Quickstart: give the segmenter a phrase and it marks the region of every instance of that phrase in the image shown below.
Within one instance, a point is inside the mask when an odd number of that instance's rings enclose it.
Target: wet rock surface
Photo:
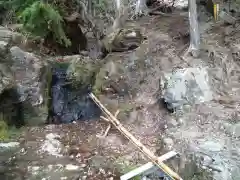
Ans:
[[[51,96],[52,97],[51,106],[51,114],[53,118],[53,122],[58,123],[68,123],[79,120],[90,120],[96,118],[98,118],[101,113],[100,109],[98,108],[88,95],[90,91],[90,87],[85,87],[85,89],[75,89],[73,86],[72,88],[73,82],[69,81],[68,79],[67,72],[67,68],[69,67],[58,68],[60,67],[53,67],[52,72]],[[84,82],[82,81],[78,82],[79,83]],[[80,79],[75,79],[76,81]],[[82,73],[85,75],[83,71]]]

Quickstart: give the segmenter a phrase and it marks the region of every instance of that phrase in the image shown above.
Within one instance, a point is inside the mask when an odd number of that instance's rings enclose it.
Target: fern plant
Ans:
[[[11,17],[23,24],[23,29],[24,31],[32,34],[32,35],[40,37],[45,38],[49,35],[52,35],[55,40],[62,45],[66,46],[67,47],[71,45],[70,41],[67,37],[63,28],[64,22],[63,18],[57,9],[57,8],[54,3],[57,3],[53,0],[51,4],[43,0],[0,0],[0,7],[8,10],[12,16],[16,16],[15,17]]]
[[[36,1],[28,7],[23,10],[22,12],[20,11],[18,18],[23,24],[24,29],[33,34],[37,36],[44,37],[45,37],[50,33],[54,36],[55,40],[59,43],[66,46],[66,47],[71,45],[70,41],[67,37],[64,31],[63,26],[63,19],[61,15],[59,13],[54,7],[54,6],[40,1]]]

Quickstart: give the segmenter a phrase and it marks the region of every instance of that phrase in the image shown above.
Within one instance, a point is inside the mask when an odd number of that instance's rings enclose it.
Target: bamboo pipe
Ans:
[[[104,119],[111,121],[111,122],[119,131],[123,133],[124,136],[128,139],[135,145],[136,145],[139,150],[143,153],[157,166],[172,179],[178,180],[182,180],[182,178],[161,161],[159,161],[157,156],[156,156],[148,149],[137,139],[125,128],[122,125],[112,114],[108,111],[96,97],[93,93],[90,93],[89,95],[92,99],[100,108],[107,117],[107,118]],[[104,118],[103,116],[102,118]]]

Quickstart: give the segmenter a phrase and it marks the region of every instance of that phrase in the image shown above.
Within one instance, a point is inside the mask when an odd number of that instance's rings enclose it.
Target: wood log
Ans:
[[[93,93],[90,93],[89,95],[95,103],[96,103],[106,116],[107,117],[106,119],[110,121],[124,136],[128,139],[144,154],[158,167],[172,179],[181,180],[182,180],[182,178],[161,161],[160,162],[157,156],[156,156],[146,147],[137,139],[124,127],[123,126],[116,117],[109,112],[104,106],[97,98]]]

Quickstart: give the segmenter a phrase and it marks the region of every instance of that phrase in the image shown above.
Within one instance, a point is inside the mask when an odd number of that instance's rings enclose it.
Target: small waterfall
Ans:
[[[97,118],[99,118],[101,111],[88,95],[88,94],[91,90],[91,88],[90,87],[86,89],[82,89],[78,88],[81,90],[76,89],[71,86],[71,82],[68,81],[66,75],[67,67],[53,67],[52,72],[51,95],[50,111],[50,115],[53,119],[54,122],[61,123],[68,123],[79,120],[89,120]]]

